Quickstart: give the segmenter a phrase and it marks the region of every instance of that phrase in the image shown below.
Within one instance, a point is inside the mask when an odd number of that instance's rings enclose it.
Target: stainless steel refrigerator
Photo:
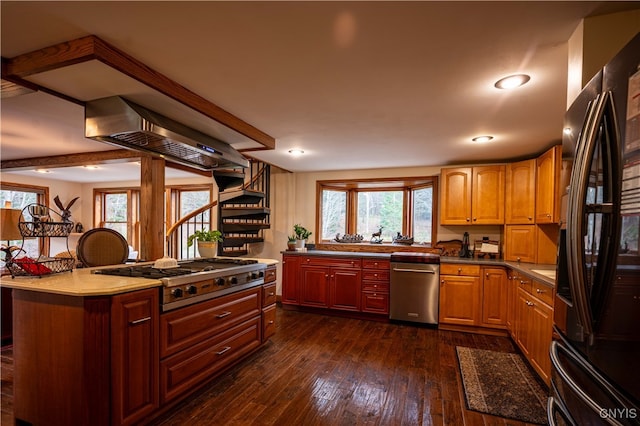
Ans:
[[[554,338],[550,350],[552,364],[551,393],[548,405],[549,424],[565,425],[640,425],[640,257],[639,253],[640,199],[640,32],[590,81],[565,115],[565,129],[572,129],[563,136],[563,154],[573,162],[570,184],[563,200],[566,214],[560,234],[554,319]]]

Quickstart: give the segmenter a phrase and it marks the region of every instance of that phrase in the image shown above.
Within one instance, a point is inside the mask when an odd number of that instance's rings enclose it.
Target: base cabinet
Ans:
[[[441,264],[440,271],[440,292],[439,323],[446,324],[468,326],[477,326],[480,322],[481,303],[482,289],[479,276],[480,270],[479,266],[460,265],[452,264]]]
[[[157,287],[113,296],[80,297],[14,289],[14,414],[17,424],[50,425],[127,425],[141,422],[159,407],[158,365],[159,355],[158,343],[159,293]]]
[[[159,348],[158,293],[155,289],[113,296],[112,308],[111,350],[112,366],[112,402],[113,424],[124,425],[134,424],[155,411],[159,406]]]
[[[300,257],[292,255],[283,255],[283,260],[282,264],[283,268],[282,287],[282,304],[290,304],[297,305],[300,301],[299,295],[300,289]]]
[[[506,328],[508,303],[507,302],[507,276],[505,268],[485,268],[482,268],[483,281],[482,282],[482,325],[487,327],[498,328]]]
[[[364,257],[359,257],[354,252],[354,256],[346,257],[316,256],[312,254],[299,255],[283,254],[284,272],[282,294],[282,300],[283,306],[305,308],[324,309],[329,313],[333,311],[340,312],[350,312],[356,314],[389,315],[389,273],[390,261],[383,259]]]
[[[513,337],[523,353],[543,380],[548,384],[550,380],[551,363],[548,350],[552,339],[553,315],[553,308],[547,303],[553,295],[553,289],[533,280],[529,286],[525,285],[518,288],[515,310],[515,332]]]

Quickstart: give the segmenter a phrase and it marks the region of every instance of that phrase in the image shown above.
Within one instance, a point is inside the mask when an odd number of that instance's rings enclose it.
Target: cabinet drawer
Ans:
[[[262,286],[262,306],[265,307],[276,303],[276,284],[275,283],[271,284]]]
[[[260,316],[244,322],[162,361],[160,365],[160,379],[161,399],[162,403],[170,401],[184,393],[191,390],[200,383],[211,378],[215,373],[248,353],[260,345]]]
[[[553,307],[553,290],[552,288],[537,281],[532,281],[531,293],[545,303]]]
[[[264,342],[276,333],[276,306],[272,305],[262,311],[262,326],[263,330],[262,335],[262,341]]]
[[[512,278],[517,287],[525,291],[530,294],[532,294],[532,281],[529,277],[518,275],[516,275]]]
[[[318,257],[310,256],[302,258],[301,265],[321,266],[326,267],[354,268],[361,268],[361,259],[357,258],[336,258],[317,256]]]
[[[251,289],[232,294],[165,313],[160,317],[160,352],[162,358],[194,345],[234,325],[260,315],[261,308],[260,303],[260,297],[261,286]]]
[[[378,259],[362,259],[362,268],[369,269],[379,269],[386,270],[388,271],[390,267],[390,261],[386,260]]]
[[[378,313],[383,314],[389,314],[389,296],[387,293],[367,292],[362,292],[362,312]]]
[[[450,264],[445,263],[440,265],[440,275],[453,275],[476,276],[480,276],[480,265]]]
[[[269,266],[265,271],[264,282],[267,283],[276,281],[276,267],[274,264],[273,266]]]
[[[390,277],[390,273],[388,269],[386,270],[363,270],[362,276],[363,280],[380,281],[389,281]]]
[[[389,291],[389,282],[367,281],[363,281],[362,284],[362,291],[367,292],[383,292],[388,293]]]

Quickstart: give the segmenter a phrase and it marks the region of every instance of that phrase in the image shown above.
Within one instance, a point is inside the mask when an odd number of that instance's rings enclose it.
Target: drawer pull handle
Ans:
[[[217,354],[215,355],[221,355],[225,353],[231,349],[231,347],[229,346],[225,347],[220,351],[215,353]]]
[[[276,294],[273,292],[269,292],[268,296],[269,294],[269,296],[273,296]]]
[[[149,316],[147,317],[132,321],[129,322],[129,325],[135,325],[143,323],[151,320],[151,317]]]
[[[220,319],[228,316],[231,315],[232,312],[228,311],[225,312],[217,315],[216,318]]]
[[[431,270],[422,270],[412,269],[398,268],[394,268],[393,271],[399,272],[403,272],[422,273],[435,274],[435,271]]]
[[[536,293],[541,294],[546,293],[546,290],[542,290],[538,288],[536,289]]]
[[[275,321],[271,320],[267,323],[270,325],[274,324],[274,322]]]

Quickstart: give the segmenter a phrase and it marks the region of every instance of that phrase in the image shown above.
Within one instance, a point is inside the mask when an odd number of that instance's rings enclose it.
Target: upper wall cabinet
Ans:
[[[441,173],[441,225],[463,225],[467,224],[496,225],[504,224],[505,165],[484,166],[469,168],[442,168]]]
[[[536,159],[536,211],[535,220],[536,224],[558,223],[560,219],[560,198],[559,194],[560,188],[560,182],[562,167],[562,146],[558,145],[553,147]]]
[[[506,169],[506,185],[505,224],[534,224],[536,187],[536,159],[507,164]]]

